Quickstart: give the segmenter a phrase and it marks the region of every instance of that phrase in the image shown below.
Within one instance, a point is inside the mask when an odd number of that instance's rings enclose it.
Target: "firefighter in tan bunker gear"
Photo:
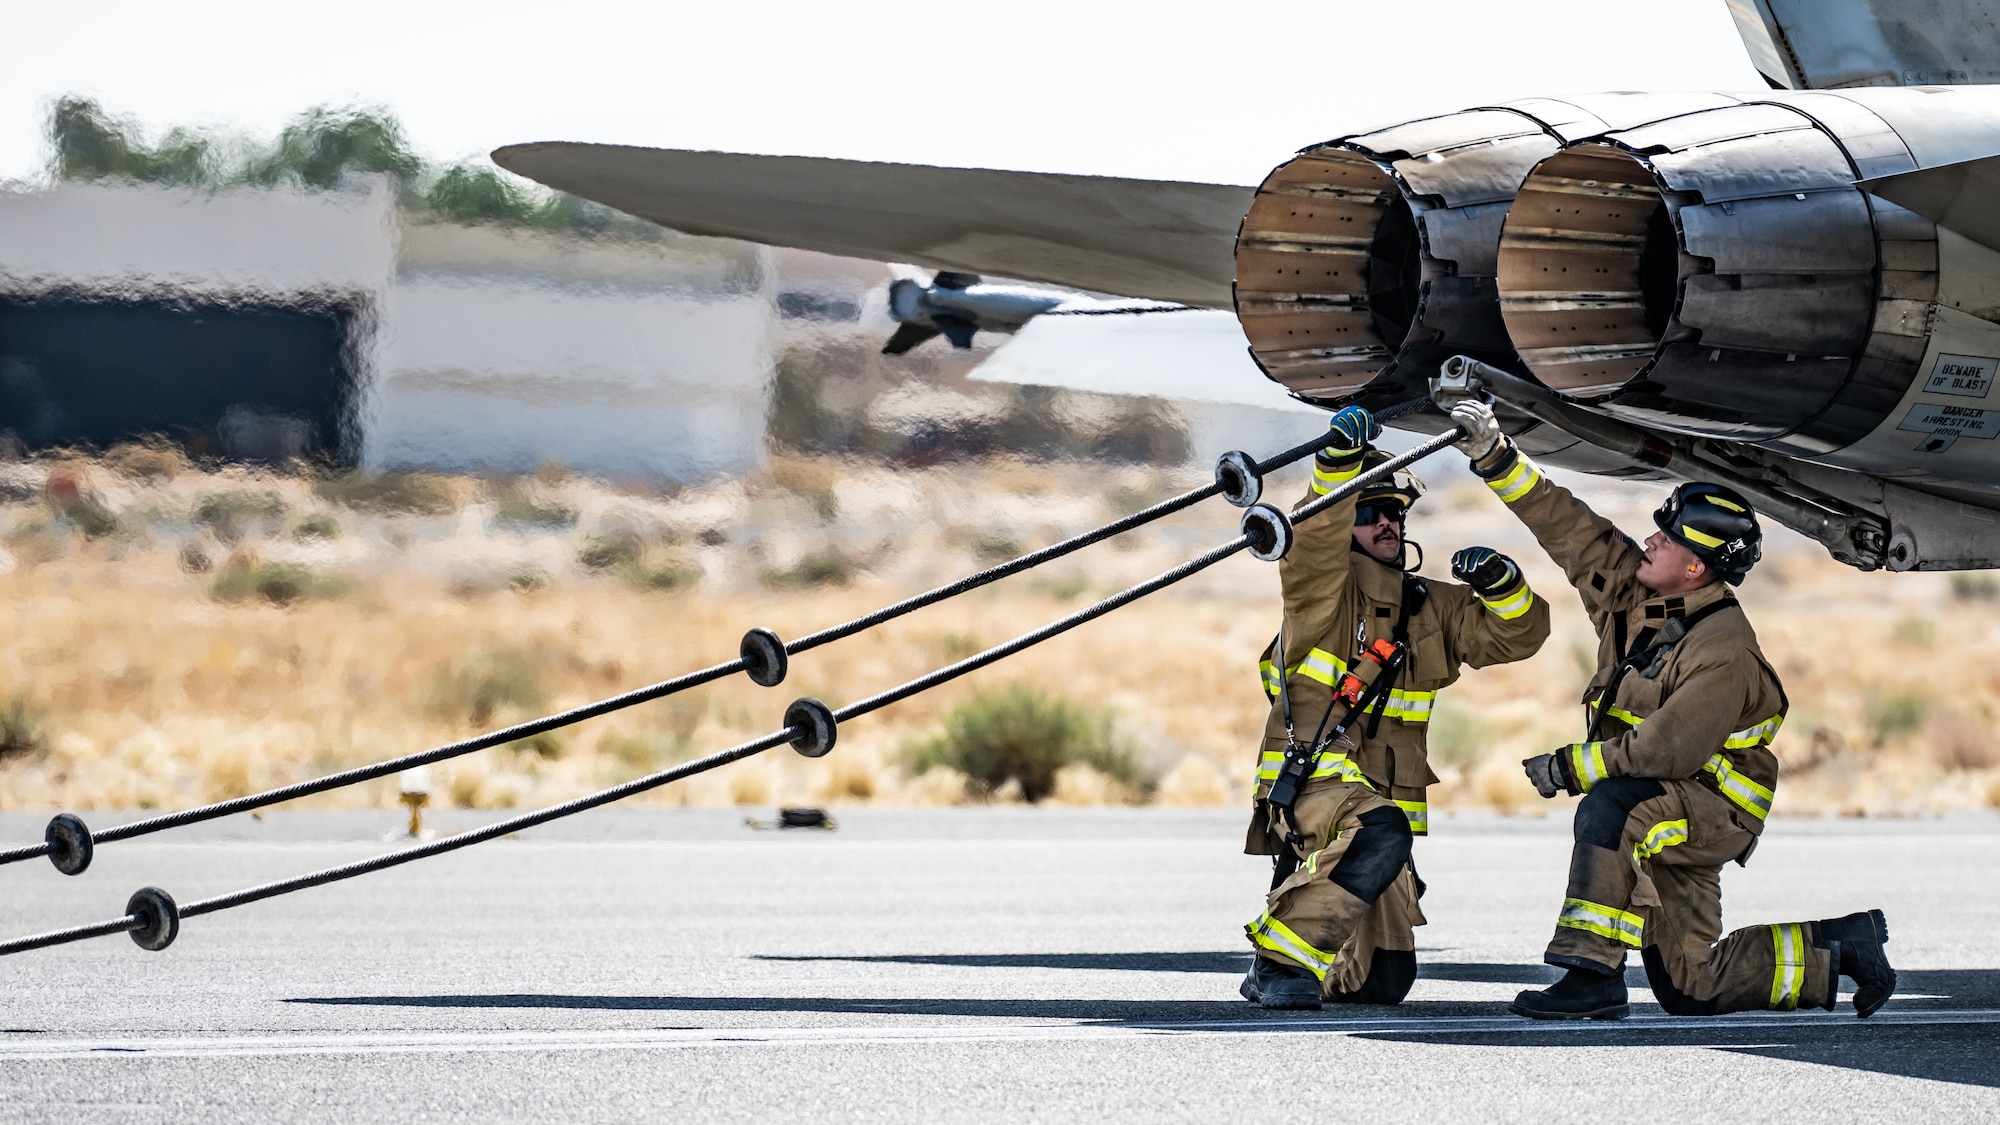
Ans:
[[[1427,723],[1438,691],[1456,680],[1462,665],[1477,667],[1523,659],[1536,653],[1549,633],[1549,608],[1530,591],[1514,563],[1485,547],[1466,548],[1453,558],[1454,582],[1417,579],[1406,564],[1403,518],[1423,488],[1414,477],[1398,473],[1298,524],[1294,543],[1280,563],[1284,607],[1281,632],[1261,664],[1265,689],[1272,702],[1258,762],[1257,800],[1245,851],[1274,856],[1275,872],[1264,915],[1245,927],[1256,950],[1241,990],[1245,998],[1269,1008],[1318,1008],[1325,1001],[1394,1004],[1407,994],[1416,976],[1413,927],[1425,922],[1417,905],[1421,889],[1410,862],[1412,836],[1427,832],[1426,787],[1435,781],[1425,755]],[[1366,410],[1350,405],[1331,418],[1327,447],[1317,455],[1307,503],[1388,457],[1367,448],[1380,429]]]
[[[1771,809],[1779,765],[1770,745],[1784,719],[1788,701],[1732,589],[1760,557],[1761,530],[1746,498],[1725,487],[1699,483],[1681,484],[1654,516],[1659,530],[1641,547],[1552,481],[1500,433],[1489,407],[1473,400],[1453,408],[1472,467],[1527,526],[1577,589],[1600,639],[1596,673],[1585,692],[1587,739],[1523,763],[1543,797],[1578,795],[1568,889],[1544,960],[1567,974],[1549,989],[1521,992],[1511,1010],[1534,1019],[1620,1019],[1629,1012],[1623,970],[1627,950],[1638,950],[1655,999],[1671,1014],[1701,1015],[1755,1009],[1834,1008],[1841,974],[1856,981],[1855,1008],[1865,1018],[1888,1000],[1896,978],[1885,956],[1886,922],[1879,909],[1826,920],[1754,926],[1721,935],[1720,874],[1724,863],[1747,861]]]

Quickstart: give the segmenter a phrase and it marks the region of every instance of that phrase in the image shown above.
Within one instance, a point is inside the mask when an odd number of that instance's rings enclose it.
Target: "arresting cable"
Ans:
[[[88,925],[0,942],[0,956],[124,932],[145,949],[164,949],[175,939],[182,919],[221,911],[438,855],[604,805],[790,743],[801,755],[821,757],[834,747],[839,725],[960,677],[1061,634],[1187,578],[1245,550],[1273,562],[1289,548],[1294,523],[1317,515],[1374,482],[1442,449],[1465,435],[1456,425],[1313,499],[1287,516],[1268,505],[1256,504],[1244,511],[1242,534],[1184,563],[1025,634],[861,700],[836,709],[809,697],[797,699],[785,710],[785,727],[736,746],[582,797],[390,853],[180,905],[165,891],[149,886],[132,894],[123,916]]]
[[[1238,507],[1249,507],[1260,498],[1263,474],[1305,458],[1326,443],[1323,434],[1259,462],[1236,451],[1219,458],[1213,481],[1086,532],[786,643],[769,629],[753,628],[743,636],[738,658],[577,707],[415,753],[260,792],[94,831],[73,813],[61,813],[48,822],[42,842],[0,851],[0,866],[46,855],[63,874],[78,875],[89,867],[96,845],[144,836],[345,787],[531,737],[697,687],[743,671],[760,686],[776,686],[786,675],[789,657],[850,636],[1145,525],[1221,493]],[[1379,413],[1378,418],[1392,418],[1428,405],[1429,399],[1414,399]]]

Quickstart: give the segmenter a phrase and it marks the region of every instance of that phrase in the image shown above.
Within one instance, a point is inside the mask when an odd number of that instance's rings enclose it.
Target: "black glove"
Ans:
[[[1567,749],[1556,753],[1540,755],[1523,761],[1525,774],[1540,796],[1546,799],[1555,797],[1559,791],[1574,796],[1579,794],[1567,765]]]
[[[1329,419],[1326,452],[1336,457],[1350,456],[1380,435],[1381,426],[1367,409],[1357,405],[1351,405],[1339,409]]]
[[[1521,578],[1519,568],[1512,560],[1488,547],[1476,546],[1460,550],[1451,558],[1451,573],[1454,578],[1465,583],[1483,597],[1498,594],[1512,588]]]

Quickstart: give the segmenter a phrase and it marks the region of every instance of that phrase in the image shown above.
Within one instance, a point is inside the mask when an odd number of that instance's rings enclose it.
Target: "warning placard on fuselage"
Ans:
[[[1928,446],[1919,446],[1923,451],[1940,452],[1958,438],[1992,439],[2000,434],[2000,411],[1944,404],[1918,403],[1912,406],[1897,429],[1934,435],[1947,440]]]
[[[2000,369],[2000,359],[1945,353],[1937,356],[1924,388],[1925,392],[1977,398],[1985,398],[1994,384],[1996,369]],[[1898,428],[1908,429],[1914,428],[1907,424]]]

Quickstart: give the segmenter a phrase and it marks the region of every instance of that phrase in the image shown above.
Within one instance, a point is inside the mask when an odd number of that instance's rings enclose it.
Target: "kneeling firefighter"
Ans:
[[[1579,794],[1567,891],[1544,961],[1569,971],[1556,985],[1519,994],[1511,1010],[1535,1019],[1620,1019],[1629,1012],[1623,971],[1627,950],[1638,950],[1654,995],[1669,1014],[1700,1015],[1759,1009],[1834,1008],[1841,974],[1854,979],[1856,1013],[1866,1018],[1890,998],[1896,977],[1885,956],[1886,923],[1880,909],[1824,920],[1748,927],[1721,935],[1720,872],[1724,863],[1747,863],[1772,806],[1779,764],[1770,747],[1789,705],[1732,588],[1761,557],[1761,529],[1749,501],[1729,488],[1705,483],[1680,484],[1653,517],[1658,529],[1641,547],[1543,474],[1500,433],[1489,406],[1470,400],[1453,408],[1472,467],[1526,525],[1575,586],[1600,637],[1597,670],[1583,696],[1589,726],[1585,740],[1523,762],[1540,795]]]
[[[1404,535],[1405,514],[1424,489],[1415,477],[1397,473],[1297,526],[1293,545],[1280,563],[1284,605],[1281,632],[1262,662],[1264,687],[1272,702],[1259,760],[1255,808],[1245,851],[1273,856],[1275,871],[1265,913],[1246,928],[1256,951],[1241,994],[1267,1008],[1318,1008],[1325,1001],[1394,1004],[1406,996],[1416,976],[1413,927],[1424,923],[1417,901],[1422,890],[1410,862],[1413,835],[1427,832],[1427,725],[1438,691],[1456,680],[1462,665],[1479,667],[1528,658],[1549,634],[1549,614],[1512,561],[1485,547],[1465,548],[1452,558],[1453,583],[1416,578]],[[1388,459],[1367,446],[1381,429],[1366,409],[1351,405],[1334,414],[1304,503]]]

